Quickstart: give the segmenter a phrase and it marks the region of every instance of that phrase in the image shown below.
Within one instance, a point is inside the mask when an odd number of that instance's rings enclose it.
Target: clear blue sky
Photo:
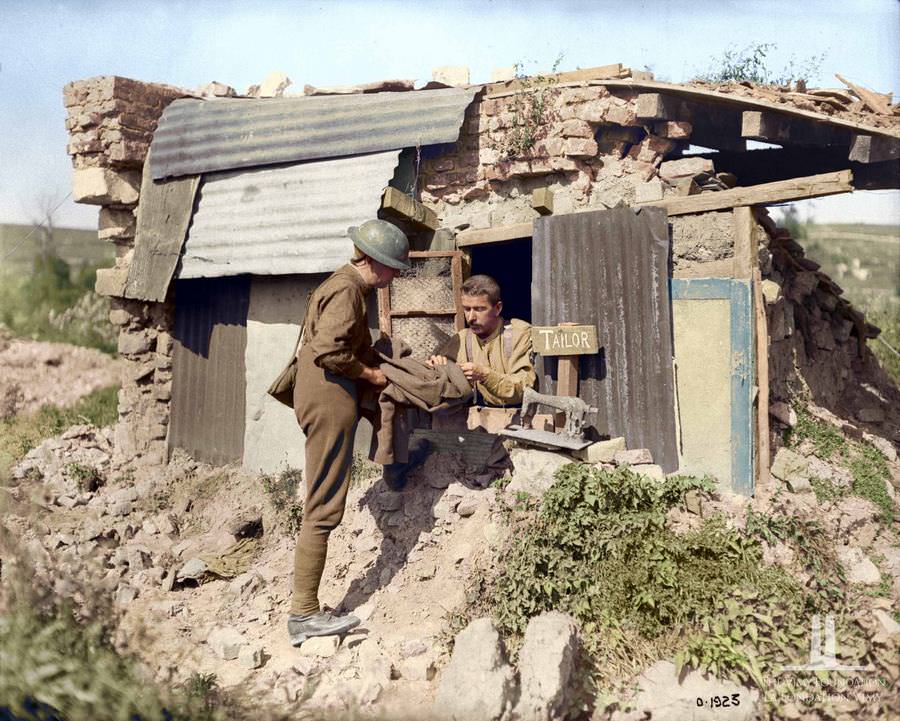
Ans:
[[[809,78],[813,84],[836,87],[835,71],[878,90],[900,92],[900,5],[894,0],[721,0],[609,2],[530,0],[307,2],[196,0],[189,2],[20,2],[0,1],[0,222],[30,222],[40,196],[64,196],[71,188],[71,163],[65,152],[66,137],[61,89],[68,80],[113,74],[193,88],[217,79],[242,91],[276,69],[289,74],[298,93],[305,83],[317,85],[351,84],[389,78],[430,79],[432,67],[451,64],[469,65],[473,82],[488,81],[492,68],[522,62],[528,72],[549,70],[562,52],[561,70],[620,62],[635,68],[649,67],[661,78],[678,82],[706,69],[724,50],[764,42],[778,44],[770,59],[778,69],[791,58],[825,54],[818,77]],[[881,192],[814,201],[818,219],[900,223],[900,192]],[[57,217],[63,226],[96,227],[97,209],[68,202],[62,206]]]

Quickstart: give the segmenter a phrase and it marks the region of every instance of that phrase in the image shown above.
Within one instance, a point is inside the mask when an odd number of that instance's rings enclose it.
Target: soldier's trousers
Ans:
[[[304,363],[302,354],[294,396],[295,415],[306,438],[305,455],[306,497],[301,528],[295,550],[291,614],[304,615],[319,612],[318,591],[326,559],[328,539],[331,531],[338,526],[344,514],[355,433],[359,417],[357,381],[337,376],[316,366],[310,362]]]

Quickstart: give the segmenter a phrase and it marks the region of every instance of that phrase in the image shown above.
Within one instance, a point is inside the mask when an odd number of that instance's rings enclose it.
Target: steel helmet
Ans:
[[[361,226],[353,226],[348,229],[348,233],[353,243],[357,248],[368,256],[385,265],[398,270],[406,270],[411,267],[408,261],[409,251],[409,243],[405,234],[396,226],[386,221],[378,219],[365,221]]]

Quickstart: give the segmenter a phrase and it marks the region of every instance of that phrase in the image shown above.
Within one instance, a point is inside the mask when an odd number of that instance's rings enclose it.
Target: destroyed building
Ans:
[[[112,299],[111,321],[119,327],[119,351],[129,364],[120,395],[115,447],[118,458],[163,462],[175,447],[211,463],[237,462],[262,472],[304,465],[301,435],[291,412],[264,393],[294,347],[308,292],[352,255],[346,229],[377,214],[406,230],[416,251],[413,271],[373,299],[369,324],[406,340],[421,357],[463,324],[458,291],[466,273],[492,274],[503,286],[506,315],[547,327],[569,322],[596,325],[601,352],[581,358],[579,396],[600,410],[592,437],[624,437],[629,448],[648,448],[663,471],[714,475],[723,485],[748,496],[769,471],[769,412],[805,386],[820,405],[839,410],[889,435],[898,400],[859,381],[878,369],[865,341],[878,333],[765,209],[770,204],[866,189],[899,188],[900,119],[886,97],[855,86],[846,91],[764,88],[740,84],[669,84],[617,65],[459,88],[433,83],[420,91],[401,81],[294,96],[244,97],[217,83],[204,94],[114,76],[72,82],[64,89],[76,201],[100,205],[99,236],[116,244],[116,266],[99,272],[96,291]],[[542,392],[561,392],[557,359],[544,355],[537,364]],[[748,149],[748,140],[767,143],[766,149]]]

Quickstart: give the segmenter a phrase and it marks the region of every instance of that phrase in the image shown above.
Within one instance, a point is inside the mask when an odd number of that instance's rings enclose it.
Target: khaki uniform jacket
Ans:
[[[531,324],[518,319],[512,319],[510,323],[512,327],[512,350],[508,362],[501,341],[503,323],[484,341],[473,334],[472,350],[474,358],[467,358],[465,337],[470,331],[466,329],[460,331],[435,353],[444,356],[459,363],[468,361],[488,367],[490,371],[486,379],[477,383],[477,389],[486,404],[494,406],[516,405],[521,403],[525,387],[533,388],[536,384],[536,374],[530,358],[532,350]]]
[[[379,359],[372,347],[371,336],[367,321],[366,296],[371,290],[351,264],[347,264],[326,279],[311,295],[306,316],[304,341],[299,354],[300,377],[305,363],[313,363],[317,366],[336,375],[357,380],[365,366],[377,366]]]

